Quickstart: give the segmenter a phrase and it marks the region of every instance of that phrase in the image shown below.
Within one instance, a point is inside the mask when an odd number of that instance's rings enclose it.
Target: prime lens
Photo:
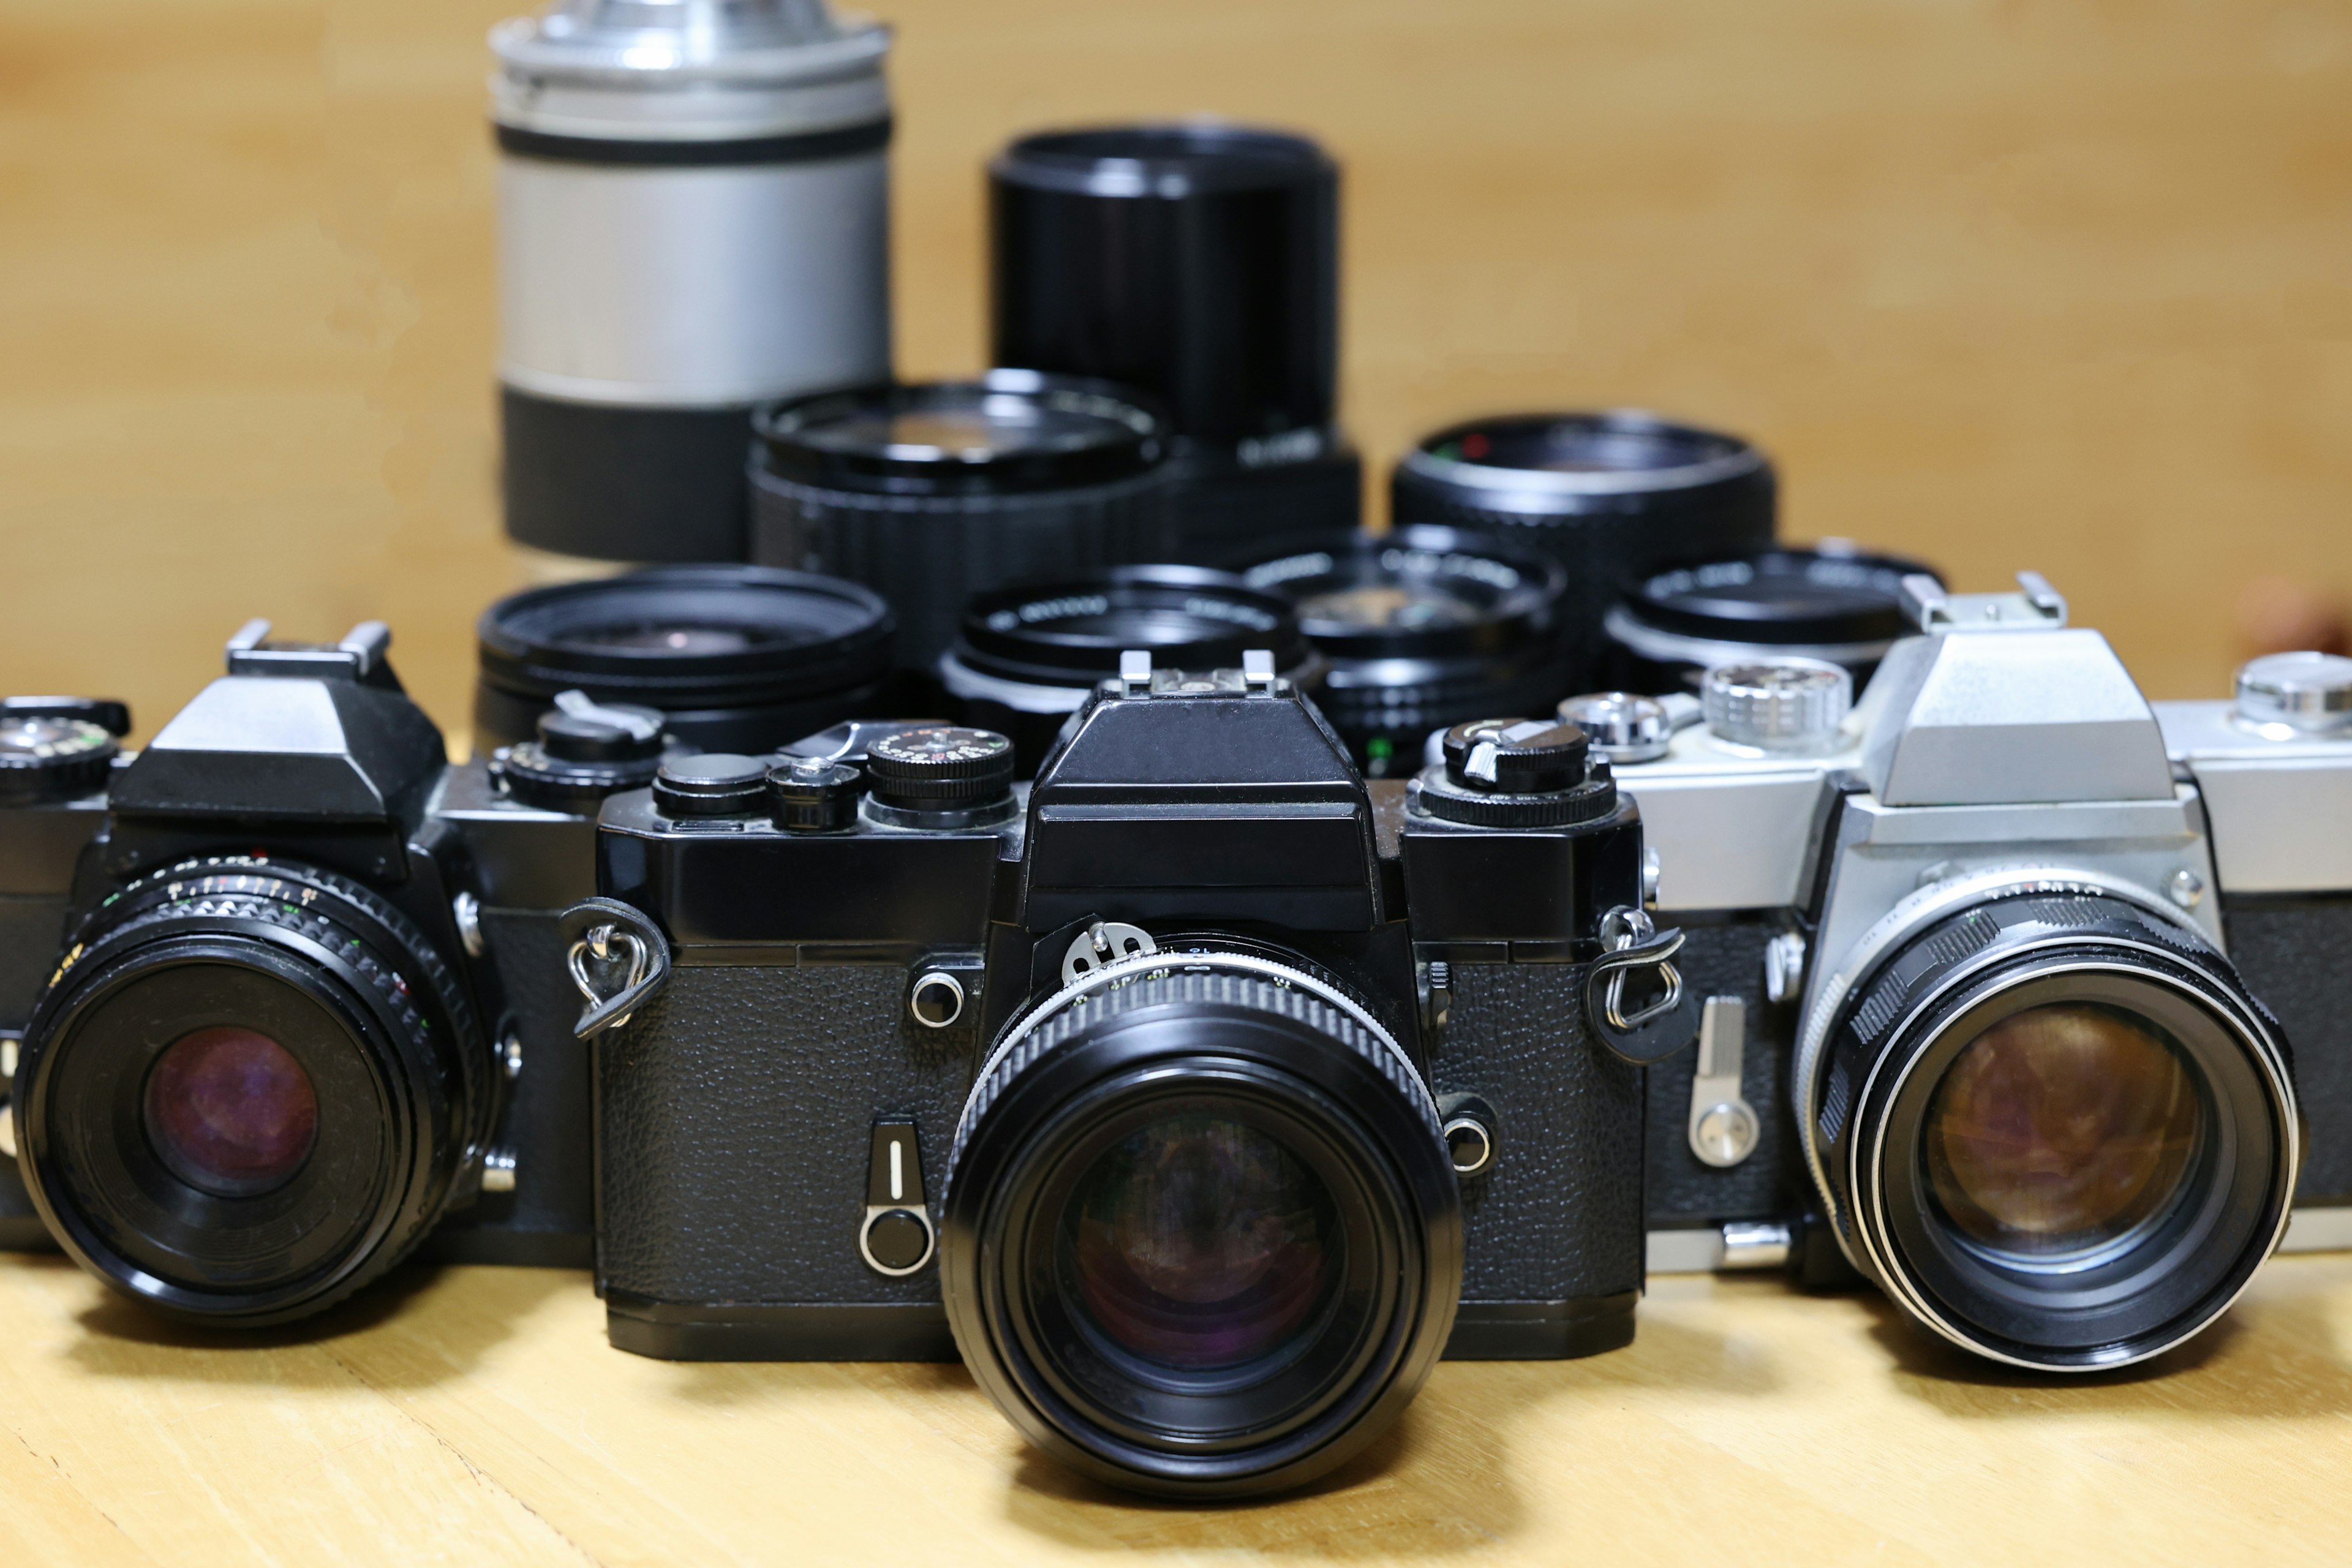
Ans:
[[[1859,694],[1895,639],[1917,629],[1907,618],[1901,592],[1904,577],[1921,574],[1940,582],[1940,574],[1925,563],[1825,542],[1813,549],[1764,550],[1650,575],[1607,613],[1604,622],[1608,646],[1603,678],[1612,689],[1646,693],[1694,691],[1707,668],[1801,657],[1835,664],[1847,669]]]
[[[1565,689],[1569,672],[1559,647],[1559,614],[1569,584],[1563,566],[1523,543],[1434,525],[1414,525],[1379,535],[1354,533],[1297,543],[1244,568],[1246,582],[1291,598],[1306,636],[1327,662],[1315,700],[1370,777],[1407,774],[1421,767],[1423,742],[1432,731],[1489,714],[1548,711]]]
[[[1410,1059],[1370,1011],[1311,971],[1249,953],[1197,950],[1175,973],[1141,960],[1105,966],[1025,1012],[996,1043],[960,1120],[948,1175],[940,1251],[943,1296],[960,1350],[976,1379],[1033,1442],[1085,1472],[1121,1486],[1185,1497],[1228,1497],[1297,1486],[1361,1451],[1409,1402],[1441,1352],[1456,1310],[1463,1269],[1461,1198],[1430,1094]]]
[[[499,164],[503,478],[508,532],[535,549],[618,562],[742,560],[746,547],[742,455],[751,407],[765,400],[877,381],[889,374],[887,165],[892,120],[883,70],[889,32],[870,19],[835,20],[822,0],[563,0],[541,16],[502,22],[490,35]]]
[[[479,668],[475,707],[475,744],[483,750],[527,742],[558,693],[578,689],[597,701],[656,709],[677,741],[697,750],[764,752],[849,717],[875,716],[889,700],[891,612],[877,595],[856,584],[803,574],[739,565],[656,567],[618,576],[525,591],[491,605],[478,625]]]
[[[2140,1362],[2193,1338],[2228,1308],[2282,1236],[2299,1161],[2298,1113],[2285,1043],[2225,960],[2195,929],[2116,891],[2053,879],[1933,900],[1864,973],[1833,978],[1801,1042],[1796,1071],[1809,1156],[1847,1254],[1916,1320],[1958,1345],[1994,1359],[2043,1370],[2093,1371]]]
[[[1288,600],[1228,574],[1196,566],[1143,565],[1112,569],[1097,576],[1058,583],[1018,584],[976,595],[966,611],[956,643],[940,660],[940,679],[968,723],[1005,734],[1014,741],[1022,777],[1032,775],[1062,727],[1102,680],[1118,676],[1122,652],[1145,650],[1158,668],[1193,670],[1240,668],[1244,652],[1260,647],[1273,652],[1277,669],[1295,681],[1312,682],[1318,671]]]
[[[1552,555],[1566,567],[1570,582],[1561,614],[1573,689],[1596,689],[1602,678],[1603,617],[1620,597],[1648,577],[1671,566],[1724,557],[1771,544],[1776,525],[1776,479],[1764,453],[1738,437],[1629,410],[1506,416],[1457,425],[1423,439],[1397,467],[1391,482],[1394,523],[1441,523],[1500,534]]]
[[[977,381],[885,386],[761,409],[752,459],[754,558],[765,563],[848,577],[879,591],[898,613],[897,655],[903,668],[929,672],[950,644],[971,595],[1020,580],[1068,579],[1111,566],[1163,559],[1167,534],[1167,428],[1160,414],[1135,395],[1095,381],[1001,369]]]
[[[1305,136],[1211,121],[1100,127],[1028,135],[1011,143],[990,166],[993,356],[997,363],[1107,379],[1141,388],[1169,409],[1180,435],[1174,458],[1177,525],[1171,559],[1212,563],[1281,532],[1353,528],[1360,512],[1360,463],[1338,425],[1339,171],[1328,154]]]
[[[181,1317],[252,1326],[313,1313],[377,1277],[412,1249],[444,1210],[465,1161],[478,1157],[496,1113],[496,1082],[481,1030],[450,970],[411,921],[370,891],[337,875],[282,861],[223,857],[177,865],[134,883],[103,906],[82,931],[37,1005],[25,1035],[13,1105],[23,1173],[50,1230],[83,1266],[126,1293]]]

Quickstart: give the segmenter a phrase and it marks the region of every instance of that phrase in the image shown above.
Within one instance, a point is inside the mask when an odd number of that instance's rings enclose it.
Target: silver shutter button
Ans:
[[[1675,729],[1665,706],[1654,698],[1620,691],[1608,691],[1572,697],[1559,704],[1559,718],[1583,730],[1593,747],[1615,764],[1654,761],[1666,752]]]

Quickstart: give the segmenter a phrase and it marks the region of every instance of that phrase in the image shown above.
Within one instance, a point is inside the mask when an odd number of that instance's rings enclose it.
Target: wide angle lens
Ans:
[[[1280,1352],[1327,1302],[1341,1269],[1344,1238],[1331,1195],[1309,1167],[1272,1136],[1232,1118],[1192,1114],[1150,1122],[1097,1156],[1066,1206],[1055,1243],[1062,1282],[1089,1328],[1109,1344],[1146,1363],[1184,1373],[1227,1370]]]
[[[148,1138],[165,1164],[192,1185],[220,1196],[251,1196],[281,1186],[301,1168],[315,1142],[319,1112],[315,1088],[299,1063],[278,1042],[253,1029],[226,1025],[195,1030],[167,1047],[150,1071],[142,1101]]]
[[[875,716],[886,708],[894,616],[880,597],[859,584],[810,574],[741,565],[667,566],[527,591],[493,603],[479,621],[474,742],[479,751],[531,741],[537,722],[560,692],[580,690],[600,704],[639,705],[661,712],[667,731],[694,749],[755,753],[772,750],[846,718]]]
[[[2112,1244],[2171,1208],[2199,1147],[2204,1118],[2194,1079],[2179,1048],[2154,1022],[2111,1006],[2060,1004],[2032,1007],[2002,1019],[1965,1047],[1936,1089],[1927,1114],[1923,1144],[1935,1197],[1958,1231],[1997,1254],[2040,1260],[2083,1255]]]

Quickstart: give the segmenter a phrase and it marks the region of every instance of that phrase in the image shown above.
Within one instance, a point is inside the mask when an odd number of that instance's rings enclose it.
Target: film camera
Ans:
[[[226,669],[133,758],[117,753],[129,720],[118,704],[17,698],[0,711],[0,911],[10,957],[0,1001],[15,1059],[0,1191],[0,1241],[25,1247],[48,1236],[107,1282],[163,1311],[204,1321],[264,1325],[305,1316],[365,1285],[432,1235],[441,1255],[468,1260],[585,1266],[593,1247],[586,1058],[572,1040],[559,913],[593,890],[594,812],[604,792],[649,779],[663,751],[656,714],[569,699],[541,721],[539,739],[459,767],[391,671],[383,626],[366,623],[332,647],[271,642],[257,620],[229,642]]]
[[[1670,966],[1678,935],[1646,921],[1639,816],[1577,730],[1551,720],[1456,725],[1442,766],[1368,787],[1333,731],[1259,650],[1235,669],[1179,674],[1131,651],[1074,718],[1027,786],[1002,735],[936,723],[842,725],[781,760],[698,756],[606,803],[598,828],[598,899],[565,915],[597,1064],[600,1280],[614,1344],[673,1359],[962,1359],[1014,1424],[1048,1452],[1115,1484],[1183,1495],[1226,1495],[1292,1486],[1358,1451],[1404,1405],[1437,1358],[1583,1355],[1626,1342],[1642,1272],[1642,1061],[1689,1040],[1697,1011]]]
[[[2311,824],[2341,816],[2352,757],[2337,732],[2352,699],[2352,662],[2296,655],[2248,667],[2238,704],[2148,704],[2100,635],[2067,626],[2064,601],[2031,574],[2016,595],[1948,595],[1925,575],[1905,583],[1917,635],[1896,642],[1851,715],[1848,671],[1821,659],[1761,659],[1714,667],[1702,680],[1703,721],[1675,732],[1673,704],[1611,695],[1564,703],[1607,743],[1664,858],[1659,905],[1687,928],[1683,973],[1705,997],[1700,1050],[1652,1075],[1649,1171],[1653,1268],[1779,1263],[1793,1246],[1806,1275],[1826,1280],[1850,1263],[1920,1323],[1975,1353],[2033,1368],[2081,1372],[2158,1355],[2211,1324],[2283,1238],[2301,1169],[2315,1201],[2345,1201],[2339,1079],[2352,1055],[2330,990],[2352,867]],[[2289,1035],[2296,1040],[2317,1151],[2308,1163]]]

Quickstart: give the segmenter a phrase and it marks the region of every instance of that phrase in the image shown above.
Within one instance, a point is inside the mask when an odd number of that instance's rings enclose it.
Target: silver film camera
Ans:
[[[1815,1281],[1856,1269],[1921,1324],[1973,1352],[2022,1366],[2072,1372],[2128,1364],[2183,1342],[2217,1319],[2286,1234],[2300,1173],[2312,1240],[2343,1213],[2352,1103],[2342,1092],[2352,1037],[2333,995],[2352,931],[2352,848],[2343,836],[2352,789],[2352,661],[2291,654],[2247,667],[2236,702],[2150,704],[2097,632],[2067,626],[2064,600],[2031,574],[2015,595],[1948,595],[1924,576],[1904,585],[1919,634],[1895,644],[1858,708],[1843,668],[1800,658],[1710,669],[1699,702],[1604,695],[1563,705],[1612,750],[1659,853],[1659,915],[1686,930],[1683,973],[1706,995],[1699,1050],[1651,1073],[1647,1160],[1652,1269],[1794,1264]]]

